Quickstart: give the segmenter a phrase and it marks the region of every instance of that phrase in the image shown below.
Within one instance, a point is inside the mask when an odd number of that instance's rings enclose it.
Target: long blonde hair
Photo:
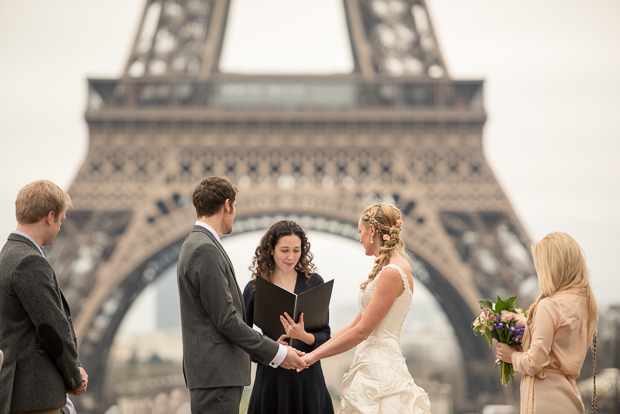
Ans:
[[[366,281],[362,284],[361,288],[365,289],[366,285],[375,278],[380,271],[389,263],[393,251],[397,251],[407,262],[411,261],[404,243],[400,237],[402,222],[402,213],[398,208],[390,204],[383,203],[379,203],[367,207],[361,214],[361,221],[367,229],[372,225],[380,237],[381,247],[378,257],[375,261],[375,265],[372,270]],[[386,234],[389,238],[385,239]]]
[[[527,324],[523,342],[525,350],[529,349],[531,338],[530,327],[538,305],[541,300],[561,291],[575,287],[581,287],[586,289],[586,302],[588,309],[588,337],[590,344],[597,328],[598,317],[596,300],[591,289],[589,272],[587,268],[585,254],[582,248],[570,235],[560,232],[555,232],[549,234],[539,242],[532,245],[531,249],[534,263],[537,272],[539,285],[542,292],[529,310]]]

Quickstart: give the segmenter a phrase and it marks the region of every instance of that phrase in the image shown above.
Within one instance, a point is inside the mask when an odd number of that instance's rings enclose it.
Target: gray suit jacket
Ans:
[[[250,385],[250,355],[258,361],[266,365],[270,363],[277,353],[279,346],[276,342],[259,334],[246,324],[243,297],[236,280],[232,263],[221,245],[208,230],[200,226],[195,226],[181,248],[177,271],[177,277],[180,299],[184,361],[184,371],[186,386],[190,389]]]
[[[82,382],[77,353],[77,339],[72,325],[69,307],[60,289],[52,267],[32,242],[21,235],[11,234],[0,253],[0,347],[3,351],[5,359],[0,374],[0,414],[63,407],[66,401],[66,389],[74,390],[80,387]]]

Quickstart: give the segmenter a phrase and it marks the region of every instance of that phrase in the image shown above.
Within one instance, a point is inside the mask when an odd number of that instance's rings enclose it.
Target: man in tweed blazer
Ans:
[[[54,272],[41,247],[51,245],[60,228],[70,202],[69,196],[56,185],[48,181],[37,181],[26,186],[20,190],[16,202],[17,230],[10,234],[0,254],[0,348],[4,353],[4,361],[0,374],[0,414],[17,413],[57,414],[66,403],[66,394],[81,395],[86,389],[88,376],[80,365],[77,353],[77,340],[72,324],[69,307],[60,289]]]
[[[220,241],[222,234],[231,234],[235,213],[237,188],[227,180],[219,177],[208,177],[198,184],[193,194],[193,203],[197,211],[198,220],[181,248],[177,271],[181,313],[185,382],[190,391],[191,413],[196,414],[210,413],[227,414],[238,414],[243,386],[250,385],[250,355],[259,362],[274,367],[281,366],[288,369],[302,369],[307,366],[299,357],[302,353],[262,336],[245,323],[244,301],[234,273],[233,266]]]

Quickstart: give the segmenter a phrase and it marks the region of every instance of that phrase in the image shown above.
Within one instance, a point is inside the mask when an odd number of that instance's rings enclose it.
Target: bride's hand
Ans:
[[[311,353],[308,353],[301,357],[302,360],[306,363],[308,367],[316,362],[317,360],[313,355],[312,351]],[[302,370],[298,370],[299,373]]]

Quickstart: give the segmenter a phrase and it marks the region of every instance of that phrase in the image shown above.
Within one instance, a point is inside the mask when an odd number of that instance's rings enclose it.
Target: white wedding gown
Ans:
[[[430,402],[427,394],[422,388],[416,385],[405,363],[400,344],[400,334],[403,322],[409,310],[413,295],[406,275],[400,267],[391,264],[386,266],[397,270],[403,280],[404,291],[395,301],[387,314],[365,341],[358,345],[350,370],[343,376],[340,413],[345,414],[430,414]],[[369,304],[380,274],[360,292],[358,300],[361,311],[365,311]]]

